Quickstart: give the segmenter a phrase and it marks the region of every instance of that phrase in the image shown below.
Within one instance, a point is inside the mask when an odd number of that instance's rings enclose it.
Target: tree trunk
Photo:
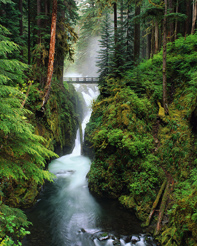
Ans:
[[[159,49],[159,29],[158,22],[159,21],[155,20],[155,54],[157,54]]]
[[[193,12],[192,23],[192,27],[191,34],[194,34],[195,30],[195,26],[197,14],[197,4],[196,0],[194,0],[193,5]]]
[[[146,58],[149,59],[151,54],[151,34],[149,34],[145,37],[147,37],[147,43],[146,54]]]
[[[142,32],[142,46],[141,55],[142,59],[145,59],[146,57],[146,40],[145,36],[146,34],[144,30]]]
[[[45,10],[45,14],[47,17],[48,13],[48,1],[46,0],[44,2]]]
[[[113,4],[114,8],[114,40],[116,46],[117,43],[117,4],[115,3]]]
[[[114,1],[113,5],[114,11],[114,43],[115,51],[114,49],[115,64],[116,68],[120,67],[119,66],[119,60],[117,58],[118,51],[117,48],[118,35],[117,30],[117,5]]]
[[[37,32],[37,44],[41,43],[40,42],[40,36],[41,22],[40,16],[41,12],[41,4],[40,0],[37,0],[37,29],[38,27]]]
[[[30,16],[30,0],[28,0],[28,63],[30,66],[31,62],[31,31]]]
[[[150,57],[152,58],[154,54],[155,48],[154,50],[155,41],[155,37],[154,33],[155,35],[155,30],[154,21],[152,21],[152,26],[151,41],[151,53]]]
[[[47,75],[47,79],[44,91],[44,96],[43,98],[42,109],[47,102],[49,97],[51,87],[51,83],[53,72],[54,57],[55,51],[55,45],[56,29],[57,11],[57,0],[53,0],[52,16],[51,33],[50,44],[49,55],[48,70]]]
[[[178,25],[178,21],[176,18],[175,25],[175,36],[174,40],[178,39],[177,38]],[[179,3],[179,0],[177,0],[176,7],[176,14],[178,14],[178,9],[179,5],[178,7]]]
[[[23,0],[19,0],[19,5],[20,17],[19,21],[20,31],[20,36],[24,35],[23,34],[23,23],[22,19],[23,15],[23,9],[22,4],[23,6]]]
[[[134,61],[136,65],[138,64],[140,53],[140,25],[139,21],[135,21],[134,30]],[[140,15],[140,11],[141,9],[139,3],[141,1],[137,0],[135,2],[135,17],[139,15]]]
[[[168,114],[168,110],[167,95],[167,83],[166,68],[166,64],[167,48],[166,50],[167,46],[167,16],[166,18],[167,12],[167,0],[164,1],[165,5],[165,8],[163,24],[163,105],[165,113]]]
[[[126,28],[127,32],[127,39],[126,43],[127,49],[126,47],[127,53],[127,62],[129,59],[128,60],[129,54],[128,56],[129,52],[129,32],[130,24],[129,26],[130,22],[130,6],[128,1],[127,5],[128,3],[127,8],[127,28],[126,26],[127,30]]]
[[[190,34],[190,30],[191,20],[191,0],[187,0],[186,3],[186,12],[187,18],[185,22],[185,35]],[[177,1],[178,3],[178,0]]]
[[[145,226],[149,226],[152,216],[159,202],[161,195],[162,197],[163,190],[164,190],[166,186],[167,180],[165,179],[157,195],[156,200],[155,200],[151,209],[151,211],[146,221],[146,222]]]
[[[122,29],[124,24],[123,23],[124,18],[123,15],[124,15],[123,12],[124,8],[123,4],[123,0],[120,0],[120,15],[121,23],[121,27]]]
[[[162,200],[159,213],[158,220],[155,233],[154,235],[158,235],[159,232],[161,228],[161,224],[163,217],[163,216],[165,209],[168,197],[169,197],[170,187],[170,182],[168,181],[165,189],[164,194],[162,198]]]
[[[126,43],[127,47],[126,51],[127,49],[127,62],[131,62],[133,59],[132,55],[133,55],[131,44],[132,40],[131,42],[132,33],[131,20],[132,16],[131,18],[132,9],[129,1],[127,1],[127,28],[126,26],[127,32],[127,38]]]
[[[19,6],[20,16],[19,20],[20,34],[21,39],[23,35],[23,19],[22,21],[23,13],[23,0],[19,0]],[[21,52],[21,56],[23,56],[23,51],[22,48],[20,54]]]
[[[170,24],[170,42],[173,42],[174,38],[174,21],[171,21]],[[170,13],[173,13],[174,12],[173,7],[173,0],[169,0],[169,3]]]
[[[48,5],[48,0],[45,0],[44,2],[45,16],[46,20],[45,21],[45,25],[49,24],[48,23],[48,18],[47,17],[49,12]]]
[[[56,55],[55,58],[56,58],[54,64],[54,69],[57,69],[58,71],[57,76],[58,80],[62,86],[63,89],[63,75],[64,65],[64,61],[65,57],[63,52],[57,52],[59,53],[54,55]],[[65,23],[65,10],[62,10],[61,13],[61,19],[59,16],[59,24],[57,28],[57,33],[64,33],[66,31],[63,23]]]

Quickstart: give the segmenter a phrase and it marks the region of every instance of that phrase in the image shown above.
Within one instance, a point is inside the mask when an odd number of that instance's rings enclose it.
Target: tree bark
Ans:
[[[22,39],[23,33],[23,18],[22,20],[23,14],[23,0],[19,0],[19,5],[20,17],[19,21],[20,31],[20,35]],[[23,51],[22,48],[20,54],[21,52],[21,56],[23,56]]]
[[[28,63],[30,66],[31,62],[31,29],[30,14],[30,0],[28,0]]]
[[[185,35],[190,34],[190,30],[191,20],[191,0],[187,0],[186,3],[186,12],[187,18],[185,22]],[[178,3],[178,0],[177,1]]]
[[[163,216],[165,209],[166,205],[170,190],[170,182],[168,181],[165,189],[164,194],[162,198],[162,200],[159,213],[158,220],[156,228],[154,235],[158,235],[159,232],[161,228],[161,224],[163,217]]]
[[[48,70],[47,75],[47,79],[46,84],[44,90],[44,96],[43,98],[42,109],[47,102],[49,97],[51,87],[51,83],[53,72],[54,57],[55,51],[55,44],[56,30],[57,12],[57,0],[53,0],[52,16],[51,31],[50,45],[49,54]]]
[[[154,50],[155,40],[155,34],[154,36],[155,32],[155,29],[154,22],[152,19],[152,26],[151,41],[151,53],[150,57],[152,58],[154,54],[155,48]]]
[[[47,17],[49,12],[48,5],[48,0],[45,0],[44,3],[45,15],[46,20],[45,21],[45,25],[49,24],[48,23],[48,19],[46,17]]]
[[[23,34],[23,23],[22,19],[23,15],[23,10],[22,6],[23,4],[23,0],[19,0],[19,5],[20,17],[19,21],[20,31],[20,36],[24,35]]]
[[[38,27],[37,32],[37,44],[41,43],[40,42],[40,36],[41,22],[40,16],[41,12],[41,4],[40,0],[37,0],[37,29]]]
[[[127,42],[126,40],[127,50],[126,48],[127,52],[127,62],[129,59],[128,60],[129,54],[128,56],[129,53],[129,30],[130,24],[129,26],[130,22],[129,24],[130,20],[130,7],[128,2],[127,5],[128,3],[127,8]]]
[[[194,0],[193,5],[193,12],[192,23],[192,27],[191,34],[194,34],[195,30],[195,26],[197,14],[197,1],[195,0]]]
[[[159,201],[164,189],[165,189],[167,181],[166,179],[165,179],[157,195],[156,200],[155,200],[151,209],[151,211],[146,221],[146,222],[145,226],[149,226],[152,216],[153,215],[156,208],[159,202]]]
[[[114,40],[116,46],[117,43],[117,4],[115,3],[113,4],[114,10]]]
[[[171,21],[170,24],[170,42],[173,42],[174,38],[174,21]],[[169,3],[170,13],[173,13],[174,12],[173,7],[173,0],[169,0]]]
[[[146,57],[146,38],[145,37],[146,33],[143,29],[142,34],[142,40],[141,45],[142,43],[141,55],[142,59],[145,59]]]
[[[165,8],[163,24],[163,105],[165,113],[166,114],[168,114],[168,110],[167,95],[167,84],[166,67],[167,67],[166,64],[167,48],[166,50],[167,46],[167,16],[166,18],[167,12],[167,0],[164,1],[165,5]]]
[[[136,21],[134,27],[134,61],[136,65],[138,64],[140,53],[140,23]],[[139,15],[140,15],[140,11],[141,9],[139,3],[140,1],[139,0],[135,0],[135,17]]]
[[[159,21],[155,20],[155,54],[157,54],[159,49],[159,27],[158,22]]]
[[[174,40],[178,39],[177,38],[178,25],[178,21],[176,18],[175,25],[175,36]],[[177,0],[176,7],[176,14],[178,14],[178,10],[179,0]]]
[[[45,10],[45,14],[47,17],[48,13],[48,1],[46,0],[44,2]]]
[[[60,83],[60,86],[61,84],[63,89],[63,77],[64,63],[65,55],[64,57],[64,52],[61,51],[63,50],[59,50],[59,53],[58,51],[55,57],[54,68],[55,69],[59,70],[58,71],[57,76],[57,78]],[[61,18],[59,17],[58,21],[59,23],[57,27],[57,33],[64,33],[66,31],[63,23],[65,23],[65,10],[61,10],[60,13],[61,11]]]
[[[114,11],[114,42],[115,52],[114,50],[115,64],[116,68],[120,67],[119,66],[119,60],[117,58],[118,51],[117,48],[118,35],[117,30],[117,5],[114,1],[113,5]]]
[[[146,54],[146,58],[149,59],[151,55],[151,34],[147,34],[146,38],[147,36],[147,43]]]

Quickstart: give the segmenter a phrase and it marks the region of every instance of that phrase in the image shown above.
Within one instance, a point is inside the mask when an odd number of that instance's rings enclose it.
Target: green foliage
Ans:
[[[76,104],[75,106],[76,100],[76,94],[71,99],[71,95],[69,93],[69,89],[67,90],[62,86],[57,83],[59,82],[54,80],[50,94],[50,100],[46,106],[46,110],[45,115],[47,122],[47,127],[49,131],[50,136],[50,140],[48,141],[48,145],[50,148],[54,148],[54,146],[60,145],[61,149],[65,148],[68,153],[72,148],[73,142],[75,138],[75,134],[77,129],[78,123],[78,116],[76,113]]]
[[[16,45],[3,37],[4,41],[0,40],[0,44],[6,40],[7,44],[8,53],[1,49],[0,53],[5,57],[1,59],[0,72],[0,76],[4,79],[0,81],[1,87],[0,93],[1,97],[0,104],[0,149],[1,153],[0,158],[1,172],[1,177],[11,178],[16,180],[32,178],[38,183],[43,182],[44,178],[49,178],[47,172],[40,169],[44,164],[45,158],[48,158],[54,155],[54,154],[43,147],[44,138],[37,136],[33,133],[33,126],[29,124],[26,115],[31,113],[29,111],[21,107],[21,100],[23,97],[22,93],[13,86],[21,82],[23,78],[23,71],[26,66],[17,60],[12,60],[8,59],[6,54],[12,53],[16,49]],[[5,33],[7,29],[2,28],[3,32]]]
[[[3,246],[9,246],[13,245],[14,246],[18,246],[22,245],[21,241],[24,236],[30,233],[30,232],[25,229],[25,227],[29,226],[31,223],[27,221],[27,219],[23,212],[20,210],[15,208],[11,208],[5,205],[1,204],[0,219],[0,245]]]
[[[59,145],[61,150],[71,151],[78,122],[78,116],[75,112],[75,103],[70,96],[68,90],[65,89],[60,81],[63,70],[64,57],[66,56],[71,60],[74,52],[72,45],[76,41],[77,37],[73,27],[77,17],[77,9],[75,1],[71,0],[67,1],[62,0],[58,1],[58,10],[56,40],[56,50],[54,68],[54,84],[51,90],[51,97],[47,106],[45,113],[40,112],[40,99],[42,96],[42,89],[45,83],[48,60],[48,52],[49,48],[52,1],[40,2],[41,10],[46,10],[38,16],[36,12],[37,3],[33,1],[22,1],[22,13],[19,9],[19,2],[7,0],[0,0],[0,9],[1,14],[0,19],[0,201],[0,228],[0,245],[21,245],[21,240],[29,232],[24,229],[28,224],[27,219],[21,211],[9,207],[27,207],[33,204],[39,192],[39,189],[46,179],[52,181],[53,176],[46,169],[46,162],[52,158],[58,157],[52,150],[56,149]],[[34,65],[28,66],[22,62],[27,60]],[[38,29],[38,19],[40,19],[39,32]],[[30,23],[30,29],[27,28]]]
[[[28,110],[22,107],[21,104],[24,97],[23,93],[25,85],[24,80],[24,70],[27,66],[15,59],[10,59],[13,53],[18,50],[18,46],[9,40],[5,35],[9,33],[5,28],[1,26],[0,34],[0,92],[0,178],[1,222],[2,229],[1,232],[2,245],[21,245],[18,240],[28,233],[23,227],[28,225],[26,218],[20,210],[12,209],[5,205],[16,207],[26,204],[26,206],[33,203],[37,194],[38,194],[37,186],[43,184],[45,180],[52,180],[52,176],[46,169],[44,171],[46,160],[57,156],[56,154],[44,147],[45,139],[42,137],[35,134],[33,125],[30,124],[29,119],[32,113]]]
[[[164,115],[162,111],[162,51],[149,60],[142,62],[132,70],[128,71],[126,75],[121,81],[110,79],[105,80],[105,91],[109,97],[105,98],[102,94],[94,105],[91,120],[87,128],[87,136],[95,150],[95,158],[88,175],[90,189],[101,195],[110,195],[118,198],[123,205],[135,209],[139,218],[146,219],[162,182],[166,176],[173,180],[175,189],[169,197],[167,205],[169,220],[168,225],[163,225],[161,234],[158,238],[162,245],[195,245],[197,238],[196,223],[197,219],[196,180],[197,174],[196,169],[197,151],[196,147],[197,91],[196,73],[197,61],[196,57],[197,51],[197,40],[196,35],[191,35],[184,38],[179,38],[173,43],[168,43],[167,52],[167,77],[169,108],[169,115]]]
[[[170,217],[171,217],[170,224],[169,228],[165,228],[162,234],[162,243],[166,245],[173,245],[173,241],[174,243],[178,243],[174,245],[180,245],[180,242],[185,242],[186,245],[194,245],[197,239],[197,231],[196,227],[197,217],[197,198],[196,194],[197,186],[197,171],[195,167],[190,173],[189,177],[185,181],[179,182],[176,186],[174,194],[174,198],[176,199],[176,202],[168,212]]]
[[[130,88],[125,87],[124,80],[120,81],[111,79],[106,81],[107,85],[106,89],[111,96],[107,98],[101,99],[96,102],[93,107],[93,114],[87,128],[87,135],[89,140],[96,150],[96,159],[92,164],[91,169],[88,175],[90,189],[100,194],[108,194],[114,197],[117,197],[124,194],[126,195],[130,193],[136,200],[140,200],[140,196],[146,196],[147,198],[146,202],[155,196],[155,191],[152,189],[159,184],[163,177],[162,170],[159,170],[156,163],[157,159],[151,153],[154,148],[153,139],[151,131],[152,125],[148,125],[149,114],[153,113],[151,106],[146,98],[140,99]]]
[[[110,60],[113,52],[112,51],[113,40],[112,39],[112,31],[111,27],[110,14],[106,11],[104,15],[104,19],[102,24],[101,35],[100,45],[100,49],[98,53],[98,60],[97,65],[99,68],[98,72],[99,74],[99,78],[100,82],[99,85],[102,86],[105,80],[105,76],[106,78],[110,73],[111,70],[110,65]]]

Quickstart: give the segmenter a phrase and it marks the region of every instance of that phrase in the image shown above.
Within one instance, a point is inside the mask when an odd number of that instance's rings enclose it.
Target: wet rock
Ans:
[[[82,227],[79,231],[79,233],[85,233],[87,231],[83,228]]]
[[[99,235],[101,236],[97,239],[100,241],[108,240],[110,238],[108,234],[106,233],[101,234],[103,235]]]
[[[121,236],[121,238],[125,241],[123,242],[127,243],[131,242],[131,237],[129,236]]]
[[[117,239],[113,241],[113,245],[116,246],[121,246],[121,244],[120,240]]]
[[[133,244],[137,243],[139,240],[140,242],[140,238],[136,236],[132,236],[131,241]]]
[[[55,174],[57,178],[58,177],[64,177],[62,178],[67,177],[75,173],[75,171],[73,170],[61,170],[59,171]]]
[[[60,171],[55,174],[57,175],[66,174],[70,173],[68,174],[72,174],[76,172],[73,170],[60,170]]]
[[[103,241],[109,239],[109,236],[106,236],[104,237],[97,238],[100,240],[98,241]]]
[[[145,241],[147,246],[150,246],[155,245],[157,244],[153,244],[153,238],[150,236],[146,236]]]

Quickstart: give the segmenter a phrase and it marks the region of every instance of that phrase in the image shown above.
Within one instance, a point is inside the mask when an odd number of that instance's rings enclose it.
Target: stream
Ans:
[[[157,246],[152,237],[142,233],[142,229],[140,226],[140,221],[130,212],[120,206],[118,202],[113,200],[93,197],[89,191],[86,176],[90,168],[91,162],[89,158],[81,155],[81,148],[79,130],[76,137],[74,150],[71,154],[63,156],[53,161],[49,164],[49,171],[57,175],[53,183],[47,182],[41,193],[40,197],[35,206],[27,211],[28,219],[34,224],[31,228],[31,234],[25,237],[23,241],[23,246],[113,246]],[[97,87],[93,85],[86,87],[82,90],[83,85],[76,86],[76,90],[82,91],[83,96],[87,104],[87,113],[82,124],[82,129],[84,133],[86,123],[88,122],[91,114],[91,101],[98,96],[98,91]]]

